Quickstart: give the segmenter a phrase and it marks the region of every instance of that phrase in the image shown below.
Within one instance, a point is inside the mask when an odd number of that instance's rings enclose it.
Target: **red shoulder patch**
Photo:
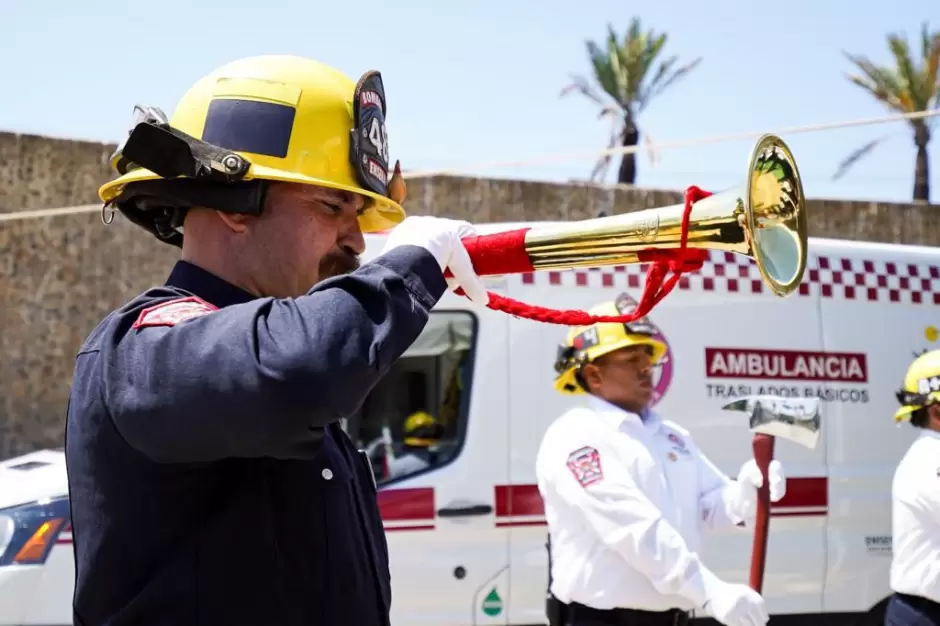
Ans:
[[[152,326],[173,326],[188,319],[198,317],[219,310],[215,306],[195,296],[190,296],[160,303],[156,305],[143,310],[133,325],[134,329]]]
[[[572,452],[569,456],[567,462],[567,466],[581,486],[585,488],[603,480],[603,473],[601,464],[600,453],[596,448],[590,447],[583,447]]]

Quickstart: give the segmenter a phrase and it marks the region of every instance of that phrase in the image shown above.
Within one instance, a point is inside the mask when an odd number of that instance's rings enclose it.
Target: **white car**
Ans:
[[[74,581],[74,565],[64,452],[60,449],[40,451],[0,462],[0,625],[57,625],[72,624],[71,604]]]

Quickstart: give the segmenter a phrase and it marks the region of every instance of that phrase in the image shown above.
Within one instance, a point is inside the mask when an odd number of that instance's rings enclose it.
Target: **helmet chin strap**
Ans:
[[[686,190],[680,244],[678,248],[670,250],[645,250],[638,253],[639,263],[650,263],[642,295],[634,311],[628,314],[615,316],[593,315],[581,310],[557,310],[528,304],[490,292],[488,308],[526,319],[553,324],[575,326],[588,325],[600,322],[629,323],[643,318],[668,295],[679,281],[683,273],[698,271],[707,257],[708,251],[687,247],[689,223],[692,205],[712,194],[692,185]],[[535,271],[525,251],[525,236],[528,229],[520,229],[501,233],[467,238],[463,240],[478,275],[529,273]],[[465,295],[459,287],[455,293]]]

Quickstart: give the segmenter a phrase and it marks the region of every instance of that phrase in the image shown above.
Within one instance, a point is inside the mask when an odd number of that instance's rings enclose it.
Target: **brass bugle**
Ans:
[[[759,138],[751,152],[745,183],[697,201],[692,205],[688,229],[687,247],[737,253],[754,259],[764,283],[778,296],[787,296],[801,284],[806,265],[808,242],[807,216],[801,179],[794,157],[785,142],[775,135],[767,134]],[[680,246],[684,204],[669,206],[556,225],[531,227],[525,234],[525,250],[535,270],[566,269],[640,263],[638,252],[655,249],[675,249]]]

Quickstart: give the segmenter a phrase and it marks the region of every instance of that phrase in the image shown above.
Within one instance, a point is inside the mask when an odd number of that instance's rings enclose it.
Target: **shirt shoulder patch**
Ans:
[[[142,311],[133,325],[134,329],[153,326],[174,326],[186,320],[201,316],[219,310],[215,306],[196,296],[189,296],[163,302],[147,308]]]
[[[682,448],[686,447],[684,442],[679,436],[672,432],[667,433],[667,439],[675,446]]]
[[[567,466],[581,486],[585,488],[593,484],[600,482],[603,478],[603,474],[599,450],[593,447],[586,446],[576,450],[569,454],[567,461]]]

